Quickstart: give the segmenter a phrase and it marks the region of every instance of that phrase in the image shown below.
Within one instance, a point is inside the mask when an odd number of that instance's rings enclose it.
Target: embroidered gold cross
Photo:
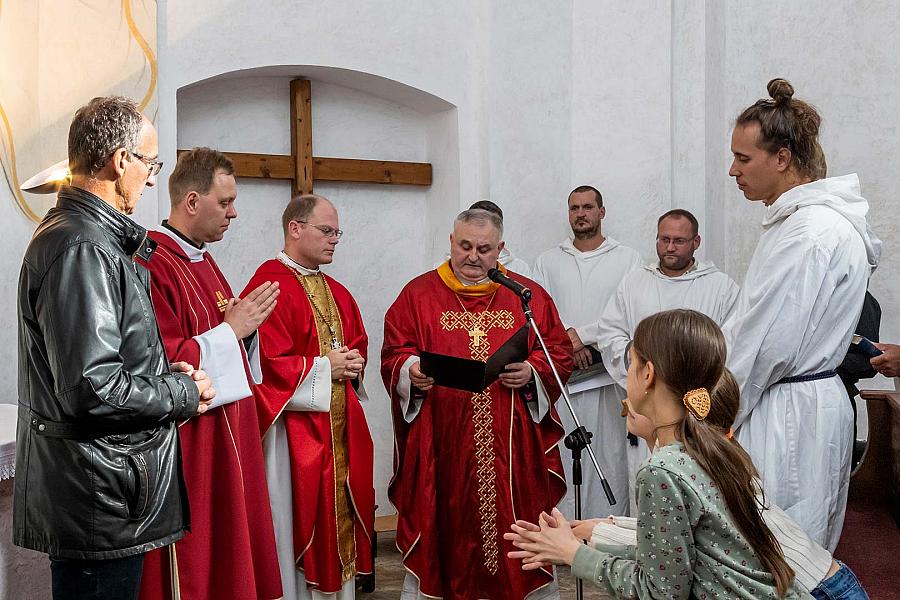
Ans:
[[[470,330],[468,332],[469,337],[472,338],[472,346],[476,348],[481,345],[481,339],[487,336],[487,333],[480,328],[476,323],[473,328]]]
[[[229,302],[221,291],[216,291],[217,302],[216,303],[218,308],[220,312],[224,312],[227,307]]]
[[[508,329],[513,328],[514,318],[512,312],[508,310],[499,310],[495,311],[484,311],[479,313],[448,311],[442,312],[440,320],[441,326],[446,332],[460,329],[466,329],[471,340],[469,346],[471,358],[477,360],[486,361],[490,351],[490,344],[488,338],[488,331],[493,328]]]
[[[481,521],[482,547],[485,567],[492,574],[496,574],[498,569],[499,552],[497,520],[497,476],[495,466],[495,442],[491,390],[489,388],[479,393],[473,394],[471,398],[475,450],[478,505],[479,516]],[[512,329],[515,321],[512,312],[508,310],[485,311],[479,313],[446,311],[441,314],[440,323],[445,331],[466,329],[470,338],[470,357],[476,360],[486,361],[490,350],[490,342],[487,336],[487,331],[495,328]]]

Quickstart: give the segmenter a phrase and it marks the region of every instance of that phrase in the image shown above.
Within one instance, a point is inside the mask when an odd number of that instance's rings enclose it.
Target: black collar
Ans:
[[[201,250],[204,248],[205,244],[198,244],[196,243],[174,227],[170,225],[167,219],[162,220],[162,226],[173,233],[180,239],[192,247]]]

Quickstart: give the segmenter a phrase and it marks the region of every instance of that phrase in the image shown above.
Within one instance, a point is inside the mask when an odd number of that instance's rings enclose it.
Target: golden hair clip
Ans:
[[[685,394],[683,398],[683,402],[691,414],[698,420],[704,420],[709,413],[711,404],[711,398],[706,388],[699,388],[690,391]]]

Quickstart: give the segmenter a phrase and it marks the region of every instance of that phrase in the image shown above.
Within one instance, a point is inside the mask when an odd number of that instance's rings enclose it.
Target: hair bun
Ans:
[[[794,87],[785,79],[777,78],[770,81],[767,86],[767,90],[770,96],[774,101],[776,105],[780,105],[789,103],[794,93]]]

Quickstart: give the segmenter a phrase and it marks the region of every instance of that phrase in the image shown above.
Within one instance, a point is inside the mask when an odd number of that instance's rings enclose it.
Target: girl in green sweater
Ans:
[[[537,524],[519,520],[505,536],[517,549],[508,555],[523,560],[523,569],[539,568],[553,564],[571,564],[575,576],[591,581],[616,597],[649,599],[734,598],[753,600],[764,598],[812,598],[794,584],[794,573],[784,559],[781,549],[760,515],[758,500],[762,495],[751,459],[741,447],[727,439],[718,428],[705,423],[711,404],[716,402],[716,386],[725,371],[726,342],[714,321],[697,311],[675,310],[658,313],[642,321],[636,329],[629,352],[628,401],[634,411],[652,420],[659,448],[637,474],[636,491],[638,511],[637,542],[633,556],[587,547],[576,538],[564,516],[555,508],[552,515],[542,514]]]

